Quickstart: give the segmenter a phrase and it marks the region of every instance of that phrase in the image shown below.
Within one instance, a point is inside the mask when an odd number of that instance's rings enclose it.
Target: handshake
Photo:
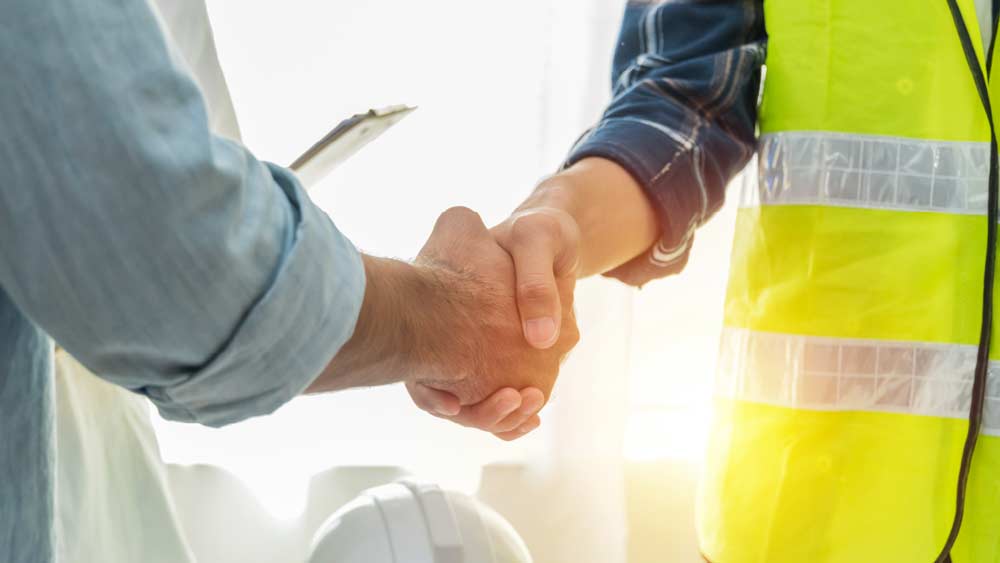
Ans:
[[[579,339],[573,308],[573,292],[577,278],[580,234],[575,220],[564,211],[550,207],[536,207],[515,214],[493,229],[487,229],[477,213],[465,208],[451,208],[440,216],[428,241],[413,263],[364,256],[368,287],[354,334],[311,388],[310,392],[333,391],[352,387],[404,382],[415,404],[433,415],[492,433],[504,440],[517,439],[540,425],[538,412],[543,408],[555,383],[562,360]]]
[[[509,219],[489,230],[476,213],[460,207],[444,212],[414,263],[366,257],[367,289],[354,334],[308,391],[332,391],[404,381],[414,402],[423,410],[463,425],[488,431],[507,441],[520,437],[539,426],[538,412],[543,408],[555,383],[561,361],[579,339],[573,308],[573,294],[577,278],[611,271],[641,256],[660,236],[656,215],[640,185],[619,164],[600,158],[586,158],[543,182]]]

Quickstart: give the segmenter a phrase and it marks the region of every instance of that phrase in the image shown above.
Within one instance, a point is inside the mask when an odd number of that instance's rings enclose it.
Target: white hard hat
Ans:
[[[309,563],[531,563],[531,557],[524,543],[509,523],[502,517],[483,503],[468,495],[444,491],[435,485],[403,481],[366,490],[339,510],[321,526],[314,539]]]

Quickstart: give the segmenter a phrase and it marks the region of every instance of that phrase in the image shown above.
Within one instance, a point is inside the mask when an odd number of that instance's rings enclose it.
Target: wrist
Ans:
[[[417,307],[427,299],[429,286],[433,283],[421,268],[398,260],[371,257],[366,255],[363,259],[366,276],[366,289],[362,305],[352,336],[337,353],[320,376],[309,389],[310,393],[335,391],[362,386],[374,386],[395,383],[406,379],[415,354],[420,350],[419,317]]]
[[[579,223],[579,215],[584,211],[580,199],[581,191],[578,187],[579,179],[576,174],[570,174],[567,170],[543,179],[525,201],[516,209],[515,214],[538,209],[554,209],[564,212]]]
[[[558,209],[571,217],[580,233],[580,276],[584,277],[608,271],[632,259],[648,249],[659,237],[659,225],[652,204],[640,185],[631,174],[615,162],[602,158],[592,157],[581,160],[570,167],[544,180],[517,211],[522,212],[545,208]]]

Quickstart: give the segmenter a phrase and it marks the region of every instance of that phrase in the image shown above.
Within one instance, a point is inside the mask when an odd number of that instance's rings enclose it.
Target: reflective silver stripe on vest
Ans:
[[[989,165],[989,143],[949,142],[824,132],[783,132],[763,135],[758,146],[759,181],[745,189],[740,202],[743,208],[761,205],[820,205],[912,211],[925,211],[964,214],[986,214]]]
[[[871,411],[966,419],[969,410],[976,357],[976,346],[912,342],[839,339],[753,331],[745,329],[727,328],[723,330],[717,378],[717,394],[721,397],[802,409],[837,411]],[[983,434],[1000,435],[1000,381],[997,362],[990,362]]]

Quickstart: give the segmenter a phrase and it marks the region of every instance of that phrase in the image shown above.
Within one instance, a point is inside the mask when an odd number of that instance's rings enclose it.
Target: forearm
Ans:
[[[436,295],[434,278],[426,271],[418,267],[401,261],[364,256],[366,279],[365,295],[353,335],[330,362],[322,374],[306,389],[309,394],[339,391],[351,388],[385,385],[403,381],[419,349],[420,329],[430,321],[417,315],[416,304],[425,303]]]
[[[528,212],[534,209],[552,208],[567,212],[576,222],[580,231],[580,248],[578,277],[587,277],[609,271],[645,252],[659,238],[659,229],[655,212],[648,198],[634,178],[615,162],[600,158],[587,158],[542,182],[523,204],[518,208],[518,212]]]
[[[636,180],[652,205],[660,237],[632,259],[606,274],[636,286],[663,276],[680,272],[686,264],[697,227],[705,223],[723,204],[727,184],[742,169],[754,151],[757,93],[766,40],[761,1],[679,2],[647,2],[636,0],[628,3],[615,57],[613,99],[601,119],[572,150],[567,160],[572,166],[586,159],[606,159],[619,164]],[[629,204],[629,192],[610,193],[603,213],[616,216],[619,208]],[[637,216],[629,213],[615,228],[632,231]],[[619,257],[599,265],[599,269],[616,262]],[[631,245],[616,245],[621,249],[635,250]]]
[[[0,192],[0,285],[17,307],[95,373],[119,385],[148,395],[166,418],[220,425],[270,412],[305,389],[350,334],[362,300],[365,277],[358,252],[309,199],[290,171],[260,162],[242,146],[211,134],[201,93],[169,47],[146,0],[71,2],[17,0],[0,4],[0,51],[12,56],[0,58],[0,73],[17,88],[0,88],[0,161],[7,171]]]

